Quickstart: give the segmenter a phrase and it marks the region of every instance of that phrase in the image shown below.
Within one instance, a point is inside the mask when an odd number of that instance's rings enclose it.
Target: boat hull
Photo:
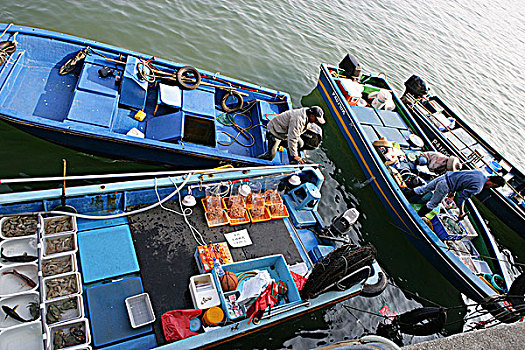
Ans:
[[[364,137],[360,126],[343,97],[339,87],[334,83],[326,66],[322,64],[318,82],[317,89],[328,106],[331,115],[355,156],[365,175],[369,179],[373,189],[395,223],[405,234],[426,259],[434,265],[436,269],[458,289],[477,302],[481,302],[487,297],[496,293],[484,283],[467,268],[456,256],[446,249],[440,239],[427,226],[412,208],[390,176],[375,151],[371,149],[371,145]]]
[[[483,205],[497,216],[501,223],[505,225],[525,239],[525,211],[515,203],[506,198],[495,190],[491,189],[486,189],[476,196]],[[453,155],[462,160],[465,166],[469,167],[468,158],[453,146],[442,136],[440,131],[429,122],[428,118],[423,117],[422,115],[411,108],[407,108],[425,134],[430,140],[436,149],[440,152],[447,155]],[[481,140],[481,137],[474,132],[471,128],[465,129],[471,134],[474,135],[474,139]],[[463,126],[464,124],[455,113],[454,117]],[[500,155],[494,150],[489,147],[489,152]],[[434,97],[440,103],[444,102]],[[453,113],[448,108],[448,113]]]

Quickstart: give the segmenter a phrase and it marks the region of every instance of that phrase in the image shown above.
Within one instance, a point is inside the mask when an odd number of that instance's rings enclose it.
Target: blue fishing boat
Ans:
[[[348,54],[338,66],[321,64],[318,83],[316,88],[326,103],[331,115],[327,120],[339,129],[377,195],[390,214],[394,224],[401,229],[424,256],[460,291],[473,300],[481,304],[495,316],[505,321],[515,321],[514,317],[507,317],[509,312],[502,302],[508,289],[513,281],[509,266],[484,221],[473,204],[469,201],[468,205],[470,213],[460,226],[453,217],[459,211],[443,205],[439,214],[433,212],[422,218],[415,212],[421,205],[409,202],[402,189],[411,186],[412,173],[399,171],[400,164],[410,163],[422,150],[434,150],[431,144],[383,77],[361,74],[361,66],[354,56]],[[457,228],[456,234],[451,234],[445,220]],[[491,283],[496,275],[501,285],[497,287]]]
[[[1,258],[12,259],[33,255],[38,259],[15,263],[0,259],[0,302],[2,306],[0,328],[0,348],[49,349],[77,349],[91,347],[99,349],[145,348],[180,349],[209,347],[242,337],[358,295],[375,296],[384,290],[388,281],[375,259],[375,248],[350,244],[347,233],[360,214],[354,209],[347,210],[326,226],[317,211],[321,198],[320,189],[325,178],[315,166],[288,166],[208,170],[185,174],[181,171],[169,177],[65,188],[65,194],[60,190],[43,190],[0,195],[0,234],[5,243]],[[14,304],[19,304],[19,319],[12,315]],[[27,306],[32,302],[36,308],[30,312]]]
[[[22,130],[44,139],[82,151],[123,159],[128,159],[192,168],[210,168],[224,163],[251,165],[288,164],[288,157],[281,151],[272,162],[256,158],[267,151],[266,124],[274,116],[291,108],[291,102],[288,94],[213,73],[94,41],[45,30],[21,26],[0,24],[1,39],[0,50],[0,118]]]
[[[428,94],[425,82],[417,76],[413,76],[405,82],[406,89],[401,99],[415,120],[436,148],[442,153],[458,157],[468,169],[482,169],[487,175],[497,174],[503,176],[507,184],[501,188],[493,189],[484,189],[477,197],[479,201],[498,217],[501,223],[525,238],[525,203],[523,195],[525,188],[525,175],[507,159],[469,126],[466,121],[457,114],[438,96]]]

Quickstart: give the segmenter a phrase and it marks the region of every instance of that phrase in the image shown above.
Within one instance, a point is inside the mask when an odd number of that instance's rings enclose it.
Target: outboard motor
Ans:
[[[424,96],[427,95],[429,89],[427,87],[426,83],[423,79],[416,75],[412,75],[404,84],[406,88],[405,93],[404,91],[403,98],[407,93],[410,94],[415,98],[419,98]]]
[[[347,242],[351,241],[346,234],[350,229],[357,221],[359,214],[358,209],[352,208],[347,210],[343,213],[337,217],[333,219],[332,224],[327,228],[323,230],[322,234],[318,235],[318,237],[336,241]]]
[[[340,62],[339,67],[340,68],[344,70],[347,75],[351,78],[359,78],[361,74],[361,66],[357,58],[351,54],[347,54],[344,59]]]

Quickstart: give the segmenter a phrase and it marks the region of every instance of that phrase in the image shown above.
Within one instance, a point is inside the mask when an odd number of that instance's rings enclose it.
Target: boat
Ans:
[[[394,225],[400,228],[419,251],[453,285],[471,300],[480,304],[494,316],[505,322],[516,321],[511,311],[502,304],[507,289],[512,285],[514,277],[506,260],[475,206],[469,199],[467,206],[470,213],[460,226],[455,218],[459,211],[451,207],[453,203],[443,203],[438,214],[434,211],[421,218],[417,212],[422,205],[410,202],[404,195],[404,189],[415,186],[413,174],[397,168],[407,163],[423,150],[434,150],[432,144],[411,117],[384,77],[361,73],[361,66],[356,57],[348,53],[338,66],[321,63],[316,90],[321,95],[329,110],[327,122],[341,132],[374,191],[390,215]],[[447,223],[455,222],[456,234],[445,227]],[[495,275],[501,285],[497,287],[489,281]]]
[[[203,70],[94,41],[46,30],[9,24],[0,24],[2,42],[0,60],[0,119],[30,134],[61,145],[89,153],[117,158],[169,165],[189,169],[215,167],[222,164],[245,165],[288,164],[287,151],[279,152],[273,161],[257,159],[267,151],[266,124],[276,115],[292,108],[290,96],[286,93]]]
[[[419,77],[414,75],[405,82],[406,89],[401,99],[410,113],[438,151],[444,154],[458,157],[462,162],[465,168],[482,170],[488,175],[502,175],[506,181],[506,185],[496,189],[485,189],[476,196],[481,204],[485,206],[499,219],[501,223],[525,238],[525,203],[523,195],[525,188],[525,175],[506,158],[470,127],[466,120],[453,111],[442,99],[437,96],[429,94],[424,81]]]
[[[13,307],[17,301],[24,323],[8,316],[0,325],[0,348],[48,349],[123,348],[155,348],[170,349],[209,348],[286,322],[291,319],[357,296],[377,296],[386,288],[388,279],[375,259],[375,249],[371,246],[357,246],[350,243],[347,233],[360,215],[355,208],[350,208],[326,225],[317,210],[322,203],[320,190],[325,179],[317,166],[282,165],[263,167],[227,168],[186,172],[179,169],[168,176],[151,176],[144,179],[65,188],[0,194],[0,232],[4,242],[27,241],[29,237],[37,241],[37,262],[2,264],[0,278],[7,279],[10,285],[1,287],[0,304]],[[37,312],[31,317],[25,305],[36,299]],[[23,255],[22,247],[4,252],[5,256]],[[33,281],[32,287],[16,274],[15,270]]]

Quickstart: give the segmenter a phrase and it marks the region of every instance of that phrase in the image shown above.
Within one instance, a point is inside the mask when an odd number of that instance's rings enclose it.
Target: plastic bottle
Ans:
[[[372,101],[371,104],[373,108],[378,109],[382,108],[384,105],[386,101],[386,97],[384,93],[381,90]]]
[[[219,278],[225,275],[225,273],[220,263],[216,257],[213,257],[213,265],[216,271],[217,275]]]

